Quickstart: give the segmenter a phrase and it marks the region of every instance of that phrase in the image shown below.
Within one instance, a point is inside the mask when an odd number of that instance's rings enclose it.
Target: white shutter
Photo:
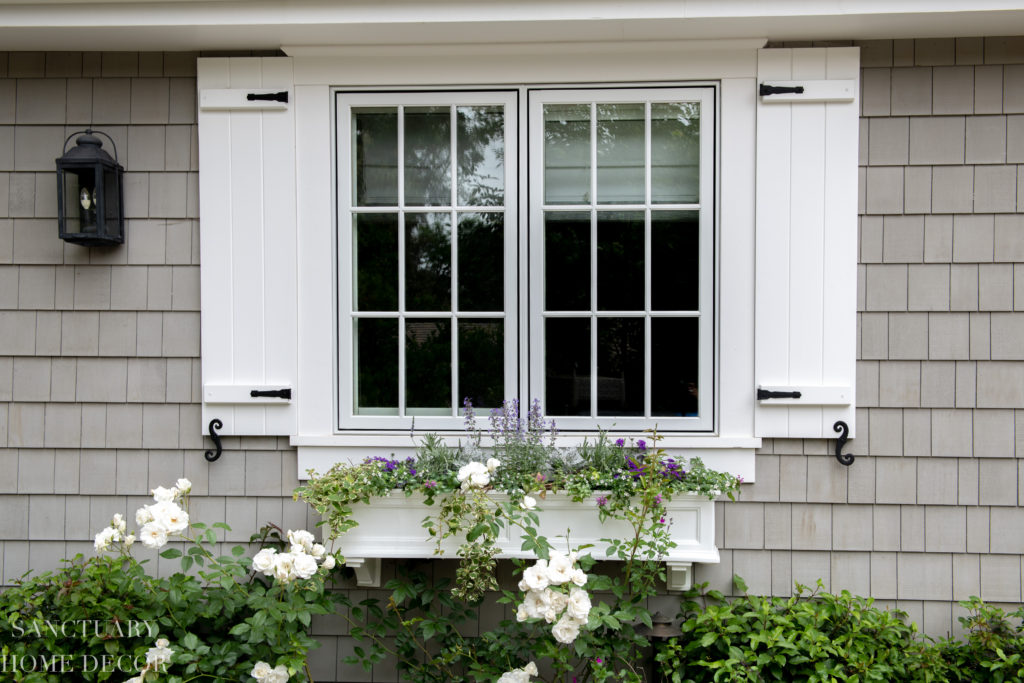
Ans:
[[[297,354],[295,126],[292,63],[290,58],[219,58],[198,60],[202,362],[204,434],[213,418],[223,421],[221,433],[239,435],[294,435]],[[250,396],[251,391],[291,389],[292,399]],[[289,102],[247,98],[248,93],[262,95],[287,92]]]
[[[804,94],[766,95],[757,97],[755,363],[755,435],[764,437],[835,438],[834,423],[841,420],[854,429],[856,307],[858,103],[859,53],[858,48],[759,49],[758,84],[805,87]],[[780,392],[800,391],[800,398],[756,400],[757,387]]]

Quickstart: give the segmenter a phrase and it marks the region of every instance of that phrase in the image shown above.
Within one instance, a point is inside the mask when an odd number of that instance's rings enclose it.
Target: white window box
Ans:
[[[359,586],[380,586],[380,558],[435,558],[436,541],[422,525],[425,516],[436,514],[437,506],[427,506],[421,494],[408,495],[397,490],[387,497],[373,499],[370,504],[354,504],[352,518],[359,525],[339,537],[338,544],[347,564],[355,570]],[[666,503],[665,522],[670,525],[671,537],[676,544],[663,559],[667,570],[667,586],[669,590],[686,590],[692,586],[692,563],[719,563],[719,551],[714,544],[715,528],[714,502],[703,496],[678,494]],[[557,493],[538,500],[540,525],[537,531],[559,549],[594,544],[587,551],[596,559],[605,561],[607,544],[601,538],[630,538],[634,533],[627,523],[615,520],[600,521],[596,502],[597,492],[588,501],[576,503],[566,493]],[[497,540],[500,558],[533,558],[533,552],[521,550],[520,530],[505,528]],[[458,536],[443,540],[440,546],[443,558],[454,558],[462,541]],[[494,493],[495,502],[507,502],[507,495]]]

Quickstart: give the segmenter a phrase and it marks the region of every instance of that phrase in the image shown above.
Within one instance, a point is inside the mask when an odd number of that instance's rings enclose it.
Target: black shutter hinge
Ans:
[[[280,91],[282,92],[270,93],[248,93],[246,99],[249,101],[270,101],[288,103],[289,99],[289,95],[287,91]]]
[[[797,399],[801,398],[801,391],[772,391],[760,388],[758,388],[756,396],[757,400],[782,399]]]
[[[759,87],[759,96],[767,96],[779,94],[804,94],[804,86],[774,86],[761,83]]]
[[[292,399],[292,392],[291,388],[283,388],[285,389],[269,390],[256,390],[254,389],[250,391],[250,397],[256,398],[257,397],[263,397],[287,399]]]

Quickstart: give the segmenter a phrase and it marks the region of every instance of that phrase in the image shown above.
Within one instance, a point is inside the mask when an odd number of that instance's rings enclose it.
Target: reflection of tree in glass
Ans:
[[[356,311],[396,311],[398,306],[398,218],[396,214],[369,213],[354,215],[353,224],[356,252],[357,278]]]
[[[451,311],[451,283],[450,216],[446,214],[419,214],[407,213],[405,217],[406,225],[406,260],[405,264],[406,282],[406,310],[427,311]]]
[[[450,320],[426,320],[406,319],[406,402],[408,407],[451,407],[451,335]]]
[[[463,206],[500,206],[504,204],[504,112],[502,107],[457,107],[458,126],[457,145],[458,167],[458,203]]]
[[[459,397],[470,397],[474,407],[483,408],[499,407],[504,397],[503,384],[504,334],[502,321],[494,321],[473,320],[459,322]]]
[[[459,282],[458,305],[460,311],[501,311],[504,307],[503,301],[504,295],[503,281],[504,277],[504,213],[464,213],[459,216],[458,231],[458,278]]]
[[[356,321],[357,343],[357,393],[356,400],[358,408],[397,408],[398,402],[398,321],[394,319],[381,319],[366,318]]]

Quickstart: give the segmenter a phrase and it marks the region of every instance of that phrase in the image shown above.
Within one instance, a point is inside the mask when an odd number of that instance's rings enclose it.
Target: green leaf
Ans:
[[[166,559],[174,559],[180,557],[182,554],[180,550],[173,548],[168,548],[160,553],[160,556]]]

